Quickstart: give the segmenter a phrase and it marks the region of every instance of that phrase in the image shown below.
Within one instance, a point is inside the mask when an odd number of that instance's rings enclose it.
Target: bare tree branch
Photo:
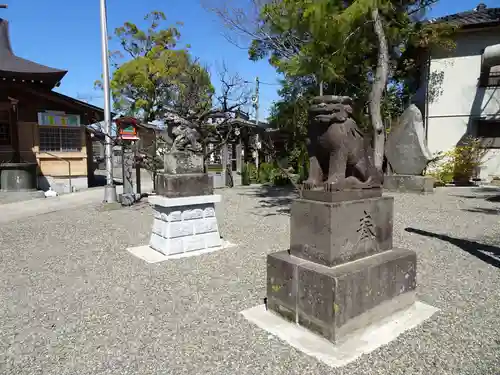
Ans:
[[[184,89],[165,111],[163,118],[173,133],[175,127],[181,126],[195,130],[197,134],[197,138],[203,147],[205,157],[217,152],[235,136],[235,118],[250,104],[250,89],[247,82],[237,74],[230,74],[226,64],[223,62],[217,73],[220,81],[220,89],[218,94],[212,94],[207,98],[200,94],[195,70],[185,77],[184,84]],[[207,149],[208,144],[216,144],[215,148],[211,150]],[[243,123],[239,119],[237,123]]]
[[[224,33],[225,38],[231,43],[239,48],[248,50],[252,41],[256,41],[278,52],[282,58],[288,59],[298,54],[300,50],[300,45],[309,40],[306,34],[306,39],[302,39],[292,31],[288,30],[284,30],[279,37],[272,35],[267,25],[277,25],[276,17],[270,13],[262,14],[262,7],[269,1],[247,0],[246,6],[242,7],[232,6],[228,4],[229,0],[223,0],[222,4],[214,5],[206,2],[203,7],[217,15],[217,16],[228,29],[228,33]],[[261,17],[265,17],[267,22],[264,23],[260,21]],[[243,40],[243,45],[235,39],[238,38]]]

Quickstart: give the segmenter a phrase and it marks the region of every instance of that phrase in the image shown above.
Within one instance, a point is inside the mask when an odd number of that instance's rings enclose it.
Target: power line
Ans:
[[[88,102],[92,101],[95,99],[100,99],[104,97],[102,95],[98,95],[86,94],[77,93],[77,99],[82,100]]]
[[[281,84],[279,83],[271,83],[259,81],[259,84],[264,85],[277,86],[281,86]],[[254,83],[254,82],[246,80],[242,82],[246,83]]]
[[[279,83],[274,83],[260,82],[260,84],[274,86],[281,86],[281,84]]]

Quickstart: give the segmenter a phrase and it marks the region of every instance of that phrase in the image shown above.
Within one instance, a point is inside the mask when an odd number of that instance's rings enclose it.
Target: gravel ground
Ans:
[[[429,196],[395,194],[395,245],[415,249],[419,256],[419,299],[440,308],[439,312],[421,326],[401,336],[397,340],[343,368],[332,369],[279,341],[245,320],[238,312],[261,303],[265,293],[265,257],[267,253],[287,249],[289,221],[287,210],[290,196],[254,187],[225,190],[218,212],[223,237],[239,246],[211,254],[155,264],[147,264],[128,253],[126,247],[147,243],[152,217],[147,204],[113,211],[102,211],[96,206],[53,213],[3,225],[0,229],[0,374],[79,374],[199,374],[230,375],[325,374],[499,374],[500,368],[500,247],[499,204],[487,198],[495,192],[458,188],[444,188]],[[405,232],[408,227],[428,232]]]

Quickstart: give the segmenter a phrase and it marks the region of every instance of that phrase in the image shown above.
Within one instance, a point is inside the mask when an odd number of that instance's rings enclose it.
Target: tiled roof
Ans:
[[[500,8],[488,8],[483,4],[479,4],[475,9],[434,19],[429,22],[433,23],[446,22],[451,24],[454,26],[462,28],[471,28],[493,26],[500,25]]]
[[[13,53],[10,41],[8,23],[6,20],[0,18],[0,74],[2,77],[23,78],[29,80],[33,79],[43,81],[48,84],[53,88],[64,76],[67,72],[63,70],[56,69],[49,67],[18,57]]]

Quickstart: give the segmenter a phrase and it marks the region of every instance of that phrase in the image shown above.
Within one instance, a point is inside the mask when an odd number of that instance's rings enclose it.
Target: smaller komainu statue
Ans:
[[[303,188],[309,190],[323,186],[325,190],[330,191],[349,189],[360,189],[380,187],[383,179],[382,175],[378,173],[373,163],[373,152],[372,148],[352,117],[352,101],[351,97],[329,96],[314,97],[309,110],[309,125],[308,130],[309,142],[308,149],[310,161],[309,177],[304,183]]]
[[[198,142],[199,136],[197,130],[188,126],[184,125],[178,125],[172,129],[172,133],[175,137],[172,148],[176,150],[184,150],[195,152],[202,152],[202,145]]]
[[[169,137],[173,140],[171,148],[172,150],[181,151],[188,151],[198,153],[202,151],[202,146],[199,141],[200,136],[197,130],[190,122],[179,116],[171,113],[166,116],[165,122],[169,125]]]

